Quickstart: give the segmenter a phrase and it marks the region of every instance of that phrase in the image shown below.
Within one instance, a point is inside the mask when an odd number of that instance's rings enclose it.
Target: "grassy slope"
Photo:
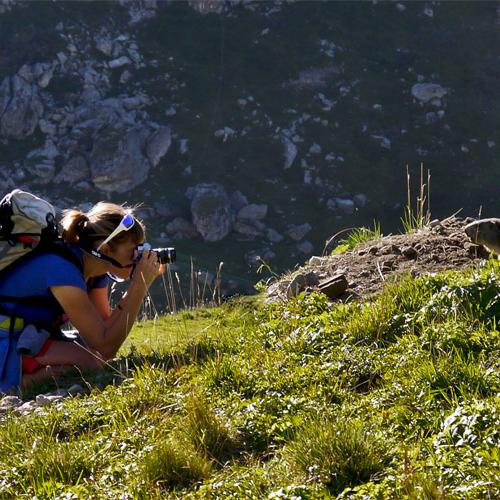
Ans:
[[[104,374],[84,378],[96,387],[89,396],[71,399],[28,417],[6,416],[0,427],[0,498],[24,497],[53,498],[190,498],[444,498],[492,498],[500,496],[500,334],[496,326],[500,311],[496,261],[479,270],[405,281],[389,289],[373,303],[330,305],[323,295],[302,296],[284,305],[263,306],[257,299],[238,299],[219,308],[188,312],[137,325],[122,352],[122,357]]]

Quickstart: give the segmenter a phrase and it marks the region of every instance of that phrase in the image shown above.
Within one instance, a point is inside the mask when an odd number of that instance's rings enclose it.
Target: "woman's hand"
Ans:
[[[136,265],[134,273],[133,279],[139,279],[149,287],[153,281],[165,271],[165,265],[159,263],[157,253],[151,250],[144,250],[140,259]]]

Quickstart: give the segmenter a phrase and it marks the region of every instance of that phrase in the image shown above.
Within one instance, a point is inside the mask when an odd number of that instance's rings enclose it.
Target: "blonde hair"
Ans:
[[[62,235],[65,242],[86,248],[95,248],[99,242],[105,239],[120,223],[123,217],[128,214],[134,216],[135,224],[129,230],[121,232],[108,243],[112,248],[116,245],[128,241],[132,241],[137,244],[142,243],[145,239],[145,228],[142,221],[138,220],[134,215],[134,208],[119,205],[107,202],[99,202],[85,213],[75,209],[65,210],[61,222],[63,229]]]

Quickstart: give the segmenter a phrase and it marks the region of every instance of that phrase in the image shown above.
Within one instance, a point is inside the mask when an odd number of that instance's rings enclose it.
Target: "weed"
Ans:
[[[407,165],[407,200],[403,216],[401,220],[404,229],[406,233],[411,233],[423,228],[430,222],[431,213],[430,210],[430,181],[431,177],[429,169],[427,172],[427,184],[424,180],[424,176],[423,163],[420,166],[420,180],[419,193],[416,199],[416,204],[414,209],[412,206],[412,202],[410,182],[410,173]]]

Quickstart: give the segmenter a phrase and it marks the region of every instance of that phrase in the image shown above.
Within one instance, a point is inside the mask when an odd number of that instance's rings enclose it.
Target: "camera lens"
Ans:
[[[171,264],[175,262],[176,260],[176,252],[175,248],[169,247],[165,248],[156,248],[152,249],[153,251],[157,253],[158,261],[162,264]]]

